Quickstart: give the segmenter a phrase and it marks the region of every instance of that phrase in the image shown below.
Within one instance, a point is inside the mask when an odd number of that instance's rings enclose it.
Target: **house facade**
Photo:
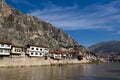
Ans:
[[[52,50],[51,48],[50,53],[50,58],[51,58],[55,60],[61,60],[62,59],[63,51],[59,50]]]
[[[41,46],[32,45],[28,45],[30,46],[26,46],[28,47],[27,50],[27,55],[31,57],[43,57],[48,55],[49,53],[49,48]]]
[[[19,57],[17,56],[21,57],[24,57],[26,54],[26,47],[16,46],[12,46],[10,55],[13,57]]]
[[[61,60],[62,58],[62,54],[60,53],[57,53],[53,54],[54,59],[56,59]]]
[[[9,56],[10,54],[11,47],[11,43],[7,42],[0,42],[0,56]]]
[[[66,51],[62,54],[62,58],[67,59],[72,59],[72,52],[70,51]]]

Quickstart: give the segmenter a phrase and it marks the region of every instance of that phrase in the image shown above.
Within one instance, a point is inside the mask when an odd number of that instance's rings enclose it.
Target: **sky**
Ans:
[[[33,16],[35,16],[48,22],[59,28],[64,30],[67,33],[80,44],[87,47],[97,43],[106,41],[115,40],[120,40],[120,5],[120,0],[6,0],[7,3],[12,6],[19,10],[25,14],[29,14]]]

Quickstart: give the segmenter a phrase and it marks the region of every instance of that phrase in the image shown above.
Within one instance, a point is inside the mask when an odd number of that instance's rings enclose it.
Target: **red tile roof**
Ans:
[[[56,50],[50,49],[50,53],[59,54],[63,54],[65,52],[62,50]]]
[[[11,42],[7,40],[0,40],[0,43],[3,44],[11,44]]]
[[[12,44],[12,47],[23,48],[28,48],[26,46],[16,45],[18,44]]]
[[[50,48],[48,46],[40,45],[34,45],[36,44],[30,45],[28,43],[27,47],[33,46],[37,47],[48,48]]]

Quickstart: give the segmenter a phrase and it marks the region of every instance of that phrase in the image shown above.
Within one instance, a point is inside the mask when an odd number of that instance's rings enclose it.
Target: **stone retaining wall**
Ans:
[[[88,63],[91,61],[85,60],[80,61],[76,60],[55,60],[49,59],[45,60],[44,58],[34,58],[25,57],[21,58],[1,58],[0,61],[0,67],[19,67],[32,66],[36,66],[49,65],[53,65],[66,64],[71,64],[84,63]]]

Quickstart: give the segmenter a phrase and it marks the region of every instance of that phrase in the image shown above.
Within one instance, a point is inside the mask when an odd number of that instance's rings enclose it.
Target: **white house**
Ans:
[[[9,56],[10,54],[11,47],[11,43],[8,42],[0,41],[0,56]]]
[[[52,50],[51,48],[50,53],[50,58],[54,59],[55,60],[61,60],[62,59],[62,55],[63,51],[61,50]]]
[[[27,45],[28,49],[27,47],[27,55],[31,57],[43,57],[48,55],[49,53],[49,48],[47,47],[34,45]]]
[[[19,46],[13,45],[15,46],[12,46],[10,55],[13,57],[19,56],[20,58],[21,56],[24,57],[26,53],[26,47]]]
[[[58,54],[56,53],[54,54],[53,55],[54,59],[61,60],[62,58],[62,54]]]

